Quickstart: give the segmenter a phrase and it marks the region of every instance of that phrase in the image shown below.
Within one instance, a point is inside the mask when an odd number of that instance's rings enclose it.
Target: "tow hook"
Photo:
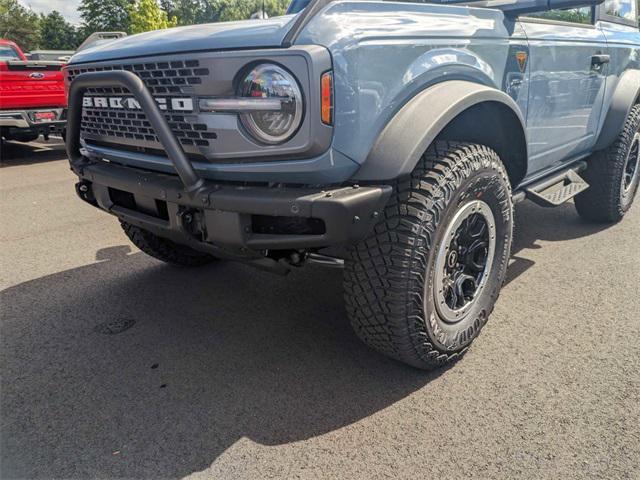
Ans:
[[[179,225],[182,230],[201,241],[203,241],[205,237],[204,230],[201,220],[201,214],[197,210],[189,209],[180,210],[177,215]]]
[[[92,190],[92,186],[91,182],[85,181],[80,181],[75,186],[77,195],[84,201],[93,205],[97,205],[95,197]]]

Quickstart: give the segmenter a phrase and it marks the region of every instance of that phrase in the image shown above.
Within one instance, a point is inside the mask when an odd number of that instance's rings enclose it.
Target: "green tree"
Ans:
[[[270,17],[284,14],[291,0],[167,0],[160,0],[161,7],[168,12],[169,17],[176,17],[179,25],[186,25],[248,19],[253,15],[264,10]]]
[[[79,10],[83,21],[82,31],[83,39],[94,32],[103,31],[122,31],[129,32],[130,22],[129,11],[131,6],[135,0],[82,0]]]
[[[264,11],[270,17],[281,15],[285,13],[290,2],[289,0],[210,0],[214,11],[214,21],[229,21],[249,19],[254,14]]]
[[[59,50],[75,50],[79,44],[77,32],[75,27],[65,20],[63,16],[57,11],[53,11],[47,15],[41,14],[40,19],[40,29],[41,47],[48,49]]]
[[[22,6],[15,0],[0,0],[0,37],[16,42],[24,51],[29,51],[38,47],[40,42],[39,27],[39,16],[33,11]]]
[[[215,17],[211,3],[207,0],[160,0],[160,4],[163,10],[167,12],[169,19],[174,17],[178,20],[178,25],[190,25],[213,22]]]
[[[162,10],[156,0],[136,0],[129,10],[130,24],[130,30],[132,34],[174,27],[177,25],[177,19],[174,17],[169,19],[166,11]]]

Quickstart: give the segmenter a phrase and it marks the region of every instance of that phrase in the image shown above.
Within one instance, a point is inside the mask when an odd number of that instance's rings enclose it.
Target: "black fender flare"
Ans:
[[[400,109],[382,131],[364,163],[353,178],[364,180],[390,180],[410,173],[418,163],[422,155],[444,129],[449,124],[461,114],[470,108],[485,102],[502,104],[514,113],[520,123],[519,127],[526,141],[525,119],[516,102],[504,92],[482,84],[459,80],[450,80],[429,87],[419,93]]]
[[[627,70],[621,77],[614,93],[600,133],[594,149],[599,150],[605,149],[613,143],[620,133],[633,107],[640,98],[640,70]]]

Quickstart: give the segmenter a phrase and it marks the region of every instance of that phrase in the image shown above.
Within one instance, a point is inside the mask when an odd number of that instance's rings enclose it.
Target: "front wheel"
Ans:
[[[510,185],[504,166],[494,151],[483,145],[452,142],[438,142],[427,151],[410,177],[396,180],[394,193],[380,222],[366,239],[351,249],[345,267],[344,281],[347,309],[354,330],[363,341],[382,353],[418,368],[429,369],[451,362],[463,355],[488,320],[504,282],[513,237],[513,209]]]
[[[121,225],[125,233],[132,243],[142,251],[148,255],[168,264],[181,267],[198,267],[206,265],[217,260],[217,258],[208,254],[196,251],[186,246],[180,245],[169,240],[158,236],[137,226],[121,221]]]

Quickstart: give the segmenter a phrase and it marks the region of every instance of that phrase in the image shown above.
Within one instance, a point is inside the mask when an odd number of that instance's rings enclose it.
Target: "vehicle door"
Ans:
[[[621,77],[627,70],[640,70],[640,32],[638,28],[638,6],[635,0],[606,0],[597,10],[597,24],[604,34],[609,48],[610,60],[607,71],[607,82],[603,113],[601,120],[602,124],[611,104],[612,98]]]
[[[521,18],[521,23],[529,41],[529,60],[530,82],[527,122],[530,161],[529,174],[553,168],[566,161],[588,151],[595,143],[605,90],[605,76],[609,59],[606,41],[603,32],[594,25],[594,8],[588,7],[544,12]]]

